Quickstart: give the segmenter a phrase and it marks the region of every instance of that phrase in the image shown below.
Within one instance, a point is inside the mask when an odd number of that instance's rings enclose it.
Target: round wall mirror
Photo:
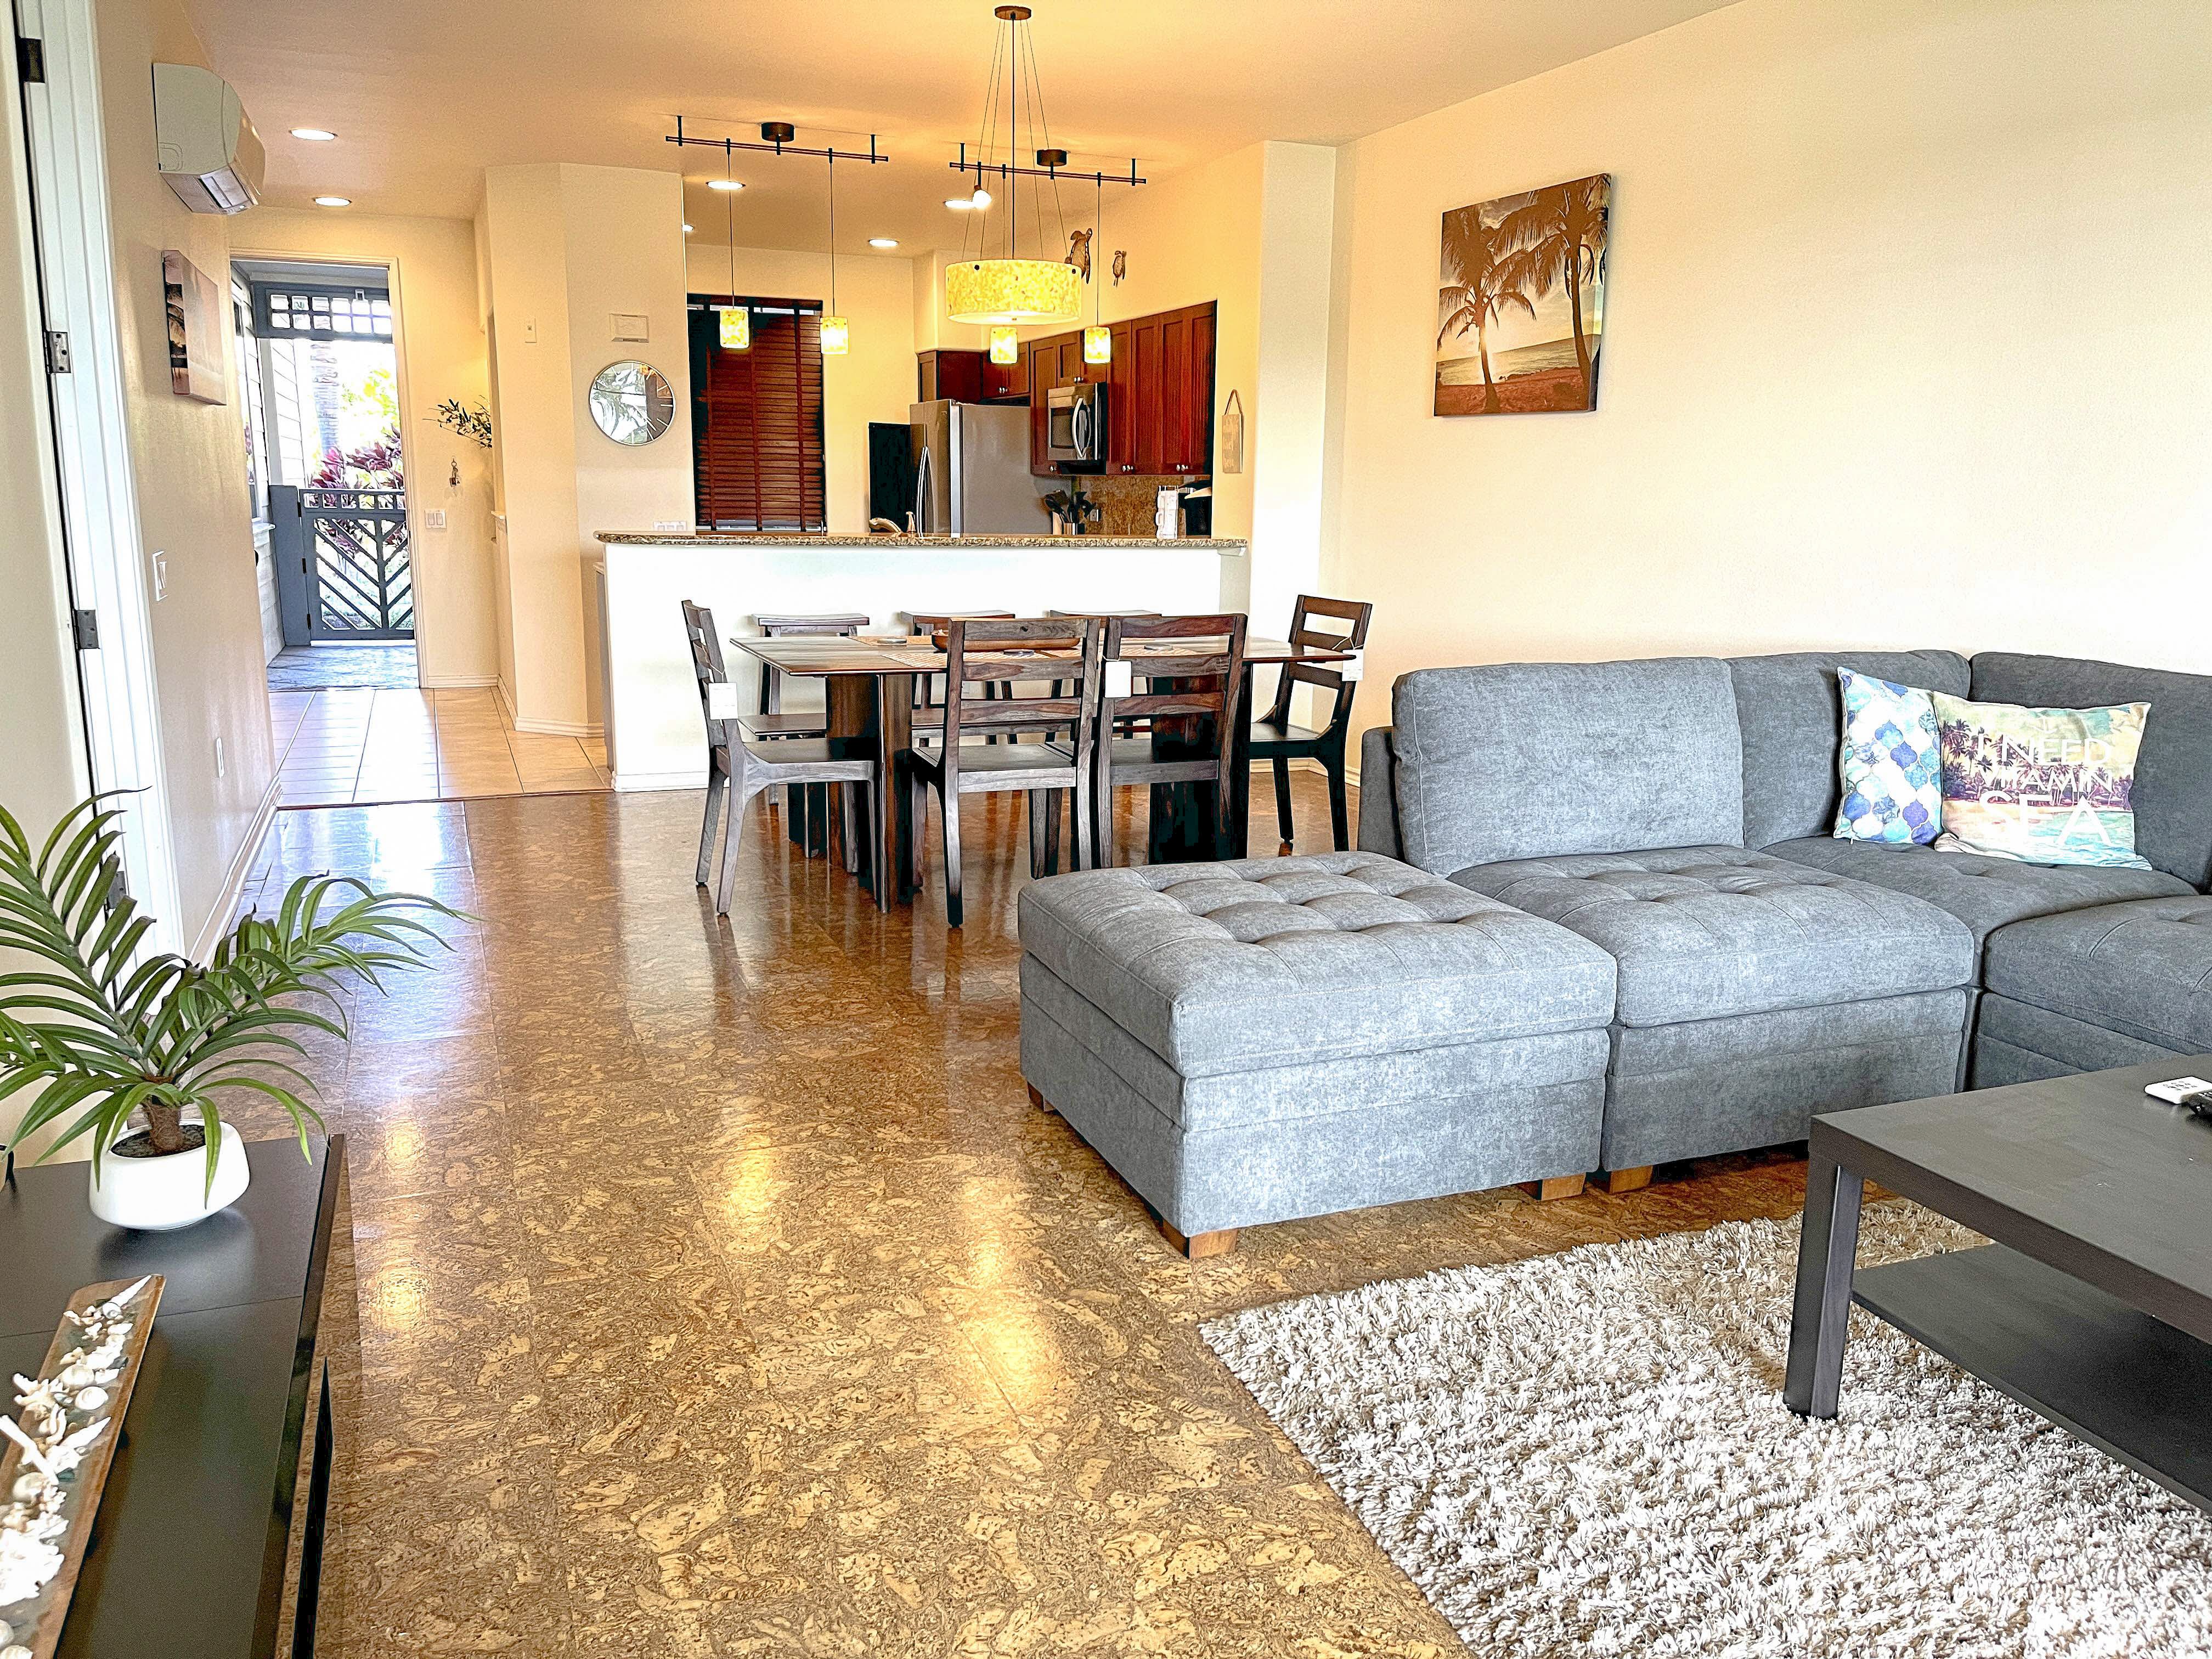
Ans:
[[[648,443],[664,434],[672,422],[674,406],[672,391],[659,370],[641,361],[629,360],[609,364],[595,375],[589,390],[589,405],[594,422],[605,435],[617,443],[634,447]]]

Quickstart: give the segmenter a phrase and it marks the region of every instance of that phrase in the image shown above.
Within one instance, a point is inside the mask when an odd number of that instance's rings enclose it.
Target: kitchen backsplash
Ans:
[[[1101,516],[1091,526],[1092,532],[1120,536],[1149,536],[1154,533],[1157,492],[1161,487],[1187,485],[1194,481],[1188,475],[1158,477],[1118,474],[1063,480],[1061,488],[1079,487],[1101,507]]]

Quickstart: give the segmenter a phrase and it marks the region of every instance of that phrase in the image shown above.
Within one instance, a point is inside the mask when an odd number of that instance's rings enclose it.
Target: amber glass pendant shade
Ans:
[[[719,343],[722,348],[733,350],[744,350],[750,348],[750,313],[748,308],[741,307],[721,307],[719,312]]]

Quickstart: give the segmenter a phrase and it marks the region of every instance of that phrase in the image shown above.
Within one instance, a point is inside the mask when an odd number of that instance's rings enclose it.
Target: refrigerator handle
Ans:
[[[925,443],[921,451],[916,472],[915,512],[909,515],[909,522],[920,534],[930,532],[929,508],[932,496],[933,455],[931,447]]]

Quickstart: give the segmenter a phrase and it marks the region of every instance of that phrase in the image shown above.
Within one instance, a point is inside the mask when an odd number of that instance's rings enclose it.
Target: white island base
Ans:
[[[905,632],[911,614],[997,609],[1034,617],[1050,610],[1150,610],[1170,613],[1244,610],[1249,586],[1243,540],[1066,538],[605,534],[601,575],[605,732],[613,787],[619,791],[702,788],[707,776],[704,727],[679,608],[685,599],[711,609],[721,636],[758,634],[757,615],[867,614],[872,632]],[[758,662],[747,653],[724,647],[743,709],[758,708]],[[822,707],[821,684],[786,678],[781,702],[787,710]]]

